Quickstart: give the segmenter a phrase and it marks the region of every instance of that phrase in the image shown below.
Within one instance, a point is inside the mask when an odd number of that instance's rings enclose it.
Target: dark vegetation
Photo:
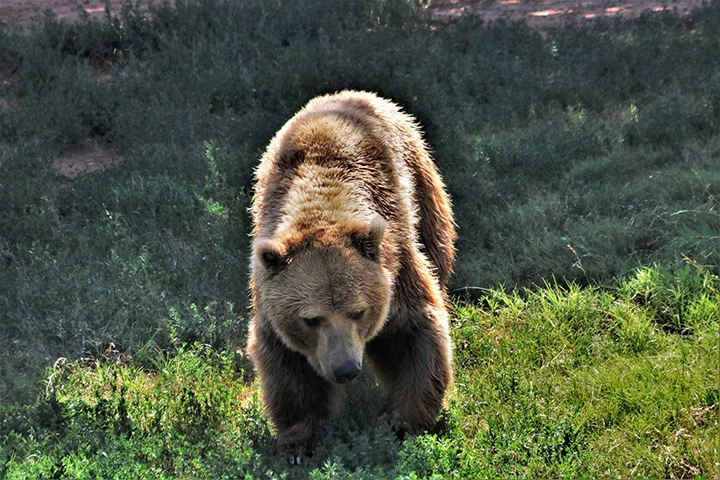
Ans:
[[[45,17],[25,31],[0,30],[0,95],[9,102],[0,112],[0,402],[0,477],[13,478],[266,478],[358,478],[597,477],[712,478],[720,473],[718,439],[720,196],[720,6],[716,0],[690,17],[645,15],[631,22],[605,21],[558,29],[545,38],[521,24],[461,19],[450,24],[430,24],[422,12],[401,1],[202,1],[144,11],[130,4],[102,20],[67,24]],[[460,233],[457,272],[450,287],[458,304],[454,332],[457,380],[443,431],[397,441],[389,422],[376,416],[376,391],[368,379],[353,390],[347,416],[331,426],[327,441],[297,467],[275,448],[248,362],[235,349],[243,344],[247,320],[248,214],[254,164],[272,135],[308,98],[346,88],[372,90],[397,102],[419,119],[452,195]],[[68,180],[53,168],[54,157],[89,144],[115,151],[124,159],[118,167]]]

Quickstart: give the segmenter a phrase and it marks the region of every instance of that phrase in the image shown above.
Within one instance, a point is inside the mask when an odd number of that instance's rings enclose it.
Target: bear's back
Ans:
[[[300,186],[300,180],[310,175],[328,177],[314,181],[323,184],[342,184],[354,194],[346,201],[373,208],[366,211],[353,211],[350,205],[348,214],[366,218],[373,214],[381,215],[391,226],[390,248],[396,252],[419,242],[432,264],[441,287],[445,286],[452,270],[455,234],[449,200],[439,175],[413,118],[401,112],[399,106],[366,92],[345,91],[313,99],[280,130],[271,142],[256,173],[257,187],[253,208],[255,237],[273,238],[297,209],[289,206],[298,202],[298,191],[306,193]],[[319,215],[309,217],[315,224],[323,216]]]

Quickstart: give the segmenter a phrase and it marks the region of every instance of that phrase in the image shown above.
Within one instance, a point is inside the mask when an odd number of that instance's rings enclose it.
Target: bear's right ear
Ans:
[[[289,262],[289,260],[285,253],[282,245],[278,242],[274,240],[265,238],[256,240],[254,248],[254,253],[255,257],[272,276],[280,272]]]
[[[371,220],[366,230],[354,232],[350,235],[351,241],[354,247],[366,258],[373,261],[379,261],[380,253],[380,248],[386,229],[386,222],[381,216],[374,216]]]
[[[280,169],[284,171],[293,171],[305,160],[305,152],[297,149],[293,146],[287,146],[280,151],[279,153],[277,162]]]

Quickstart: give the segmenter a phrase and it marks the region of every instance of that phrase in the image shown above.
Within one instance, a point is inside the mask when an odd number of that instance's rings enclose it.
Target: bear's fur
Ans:
[[[248,350],[260,377],[266,410],[277,429],[279,444],[312,443],[321,433],[325,422],[340,411],[346,383],[356,376],[366,358],[384,391],[386,412],[396,412],[409,429],[416,431],[433,425],[442,407],[445,390],[452,378],[451,351],[445,290],[454,258],[455,230],[448,195],[413,118],[403,113],[395,104],[366,92],[346,91],[313,99],[280,129],[269,145],[256,172],[256,188],[252,211],[254,223],[251,286],[254,316],[250,326]]]

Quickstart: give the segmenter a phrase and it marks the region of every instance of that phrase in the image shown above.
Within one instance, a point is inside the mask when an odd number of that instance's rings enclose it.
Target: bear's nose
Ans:
[[[335,370],[334,374],[335,378],[338,383],[347,383],[355,379],[359,374],[361,370],[361,367],[357,361],[353,360],[347,360],[337,369]]]

